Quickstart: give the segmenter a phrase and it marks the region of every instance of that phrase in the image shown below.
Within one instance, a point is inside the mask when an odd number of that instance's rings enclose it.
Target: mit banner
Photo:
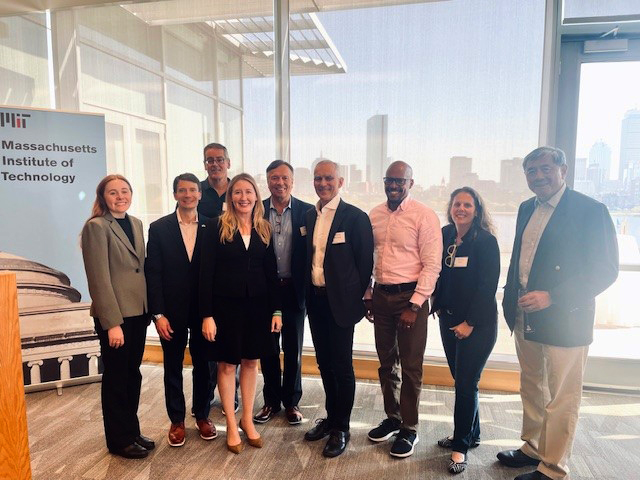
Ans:
[[[97,183],[106,173],[105,126],[103,115],[17,108],[0,106],[0,216],[2,223],[0,234],[0,270],[11,270],[17,273],[24,382],[27,389],[55,387],[87,377],[100,378],[99,347],[89,312],[89,300],[78,235],[90,213]]]

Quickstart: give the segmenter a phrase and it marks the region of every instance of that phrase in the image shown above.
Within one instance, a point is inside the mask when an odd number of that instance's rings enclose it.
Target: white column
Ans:
[[[100,353],[90,353],[86,355],[88,359],[89,371],[89,375],[97,375],[99,374],[98,367],[98,358],[100,355]]]
[[[27,365],[30,369],[30,385],[41,384],[41,377],[40,368],[43,364],[43,360],[34,360],[27,363]]]
[[[63,356],[65,357],[60,357],[59,356],[58,361],[60,365],[60,380],[67,380],[71,378],[70,373],[70,366],[69,362],[71,361],[73,357],[71,356]]]
[[[290,87],[289,82],[290,78],[289,59],[289,0],[274,0],[274,38],[275,42],[274,65],[276,112],[276,157],[290,163]]]

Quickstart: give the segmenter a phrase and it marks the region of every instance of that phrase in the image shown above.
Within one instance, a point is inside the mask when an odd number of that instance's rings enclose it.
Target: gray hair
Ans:
[[[525,156],[523,160],[523,169],[526,169],[527,163],[548,155],[551,156],[553,163],[559,166],[566,165],[566,157],[564,152],[560,149],[554,147],[548,146],[543,146],[535,149]]]

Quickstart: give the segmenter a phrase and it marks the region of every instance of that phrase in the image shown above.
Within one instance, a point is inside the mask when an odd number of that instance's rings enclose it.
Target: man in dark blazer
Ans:
[[[325,406],[328,417],[317,422],[316,426],[305,434],[305,440],[314,441],[330,435],[322,454],[327,457],[334,457],[343,453],[350,438],[349,423],[355,392],[355,380],[352,361],[354,327],[364,316],[366,311],[362,298],[369,283],[373,265],[373,236],[371,224],[365,212],[341,200],[339,192],[344,180],[339,175],[338,166],[335,162],[324,160],[317,164],[314,171],[314,186],[319,199],[315,209],[308,211],[306,216],[307,258],[306,279],[308,316],[318,364],[326,396]]]
[[[255,423],[265,423],[281,410],[282,403],[289,425],[299,425],[304,420],[298,406],[302,393],[301,368],[301,358],[303,343],[305,308],[304,274],[306,263],[305,215],[313,206],[292,196],[291,191],[293,184],[293,166],[282,160],[275,160],[266,169],[267,181],[271,196],[263,201],[266,219],[272,224],[272,239],[277,260],[278,278],[282,299],[282,349],[284,353],[284,371],[281,372],[279,352],[280,348],[280,332],[272,333],[277,354],[260,359],[264,383],[263,392],[264,406],[254,417]]]
[[[193,367],[193,409],[196,420],[196,426],[203,440],[211,440],[217,436],[216,430],[209,417],[209,373],[206,342],[201,333],[201,320],[198,310],[198,285],[200,266],[200,243],[207,217],[196,212],[201,193],[199,180],[193,174],[187,173],[176,177],[173,183],[174,197],[178,203],[176,211],[150,224],[145,269],[148,288],[148,302],[164,353],[164,381],[166,406],[171,425],[168,435],[168,444],[175,447],[182,446],[185,441],[185,401],[183,391],[183,360],[188,337]]]
[[[516,349],[521,369],[521,394],[523,406],[522,445],[520,449],[503,451],[497,455],[500,462],[511,467],[537,466],[537,470],[517,476],[516,480],[563,479],[569,476],[568,462],[578,419],[584,369],[589,345],[592,341],[595,310],[595,298],[617,279],[619,261],[615,228],[605,205],[570,189],[564,183],[567,167],[564,152],[551,147],[539,147],[526,156],[523,165],[529,187],[537,196],[522,203],[518,212],[514,245],[503,300],[505,318],[515,337]]]

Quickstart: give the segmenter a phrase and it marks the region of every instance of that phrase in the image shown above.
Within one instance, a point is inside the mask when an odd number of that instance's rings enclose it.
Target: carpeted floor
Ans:
[[[145,460],[128,460],[110,455],[105,447],[100,405],[100,383],[66,388],[59,397],[56,390],[27,394],[27,406],[33,479],[121,479],[136,480],[255,479],[357,479],[370,480],[393,479],[446,479],[452,477],[446,470],[449,453],[436,445],[436,441],[452,432],[453,390],[446,388],[425,386],[421,397],[419,441],[414,456],[404,459],[394,459],[387,454],[391,443],[373,444],[366,437],[366,432],[384,418],[380,388],[376,382],[358,382],[351,426],[352,439],[346,452],[338,458],[328,460],[320,455],[325,441],[309,443],[303,440],[303,433],[324,415],[322,385],[318,377],[305,377],[301,409],[306,421],[300,426],[289,426],[282,414],[259,428],[266,445],[261,449],[247,448],[237,456],[225,449],[224,419],[217,404],[212,408],[211,417],[220,433],[217,439],[207,442],[198,436],[190,416],[187,420],[187,442],[182,448],[172,448],[165,442],[169,423],[165,409],[161,366],[144,365],[142,369],[144,379],[139,415],[144,434],[155,439],[158,448]],[[583,396],[583,406],[571,463],[572,479],[640,479],[640,397],[585,392]],[[470,452],[468,469],[456,479],[511,479],[527,469],[509,469],[497,463],[495,455],[500,450],[519,446],[521,404],[518,394],[481,392],[480,416],[482,424],[482,445]],[[185,368],[185,389],[188,405],[191,395],[191,371]],[[262,404],[260,394],[256,402],[256,411]]]

